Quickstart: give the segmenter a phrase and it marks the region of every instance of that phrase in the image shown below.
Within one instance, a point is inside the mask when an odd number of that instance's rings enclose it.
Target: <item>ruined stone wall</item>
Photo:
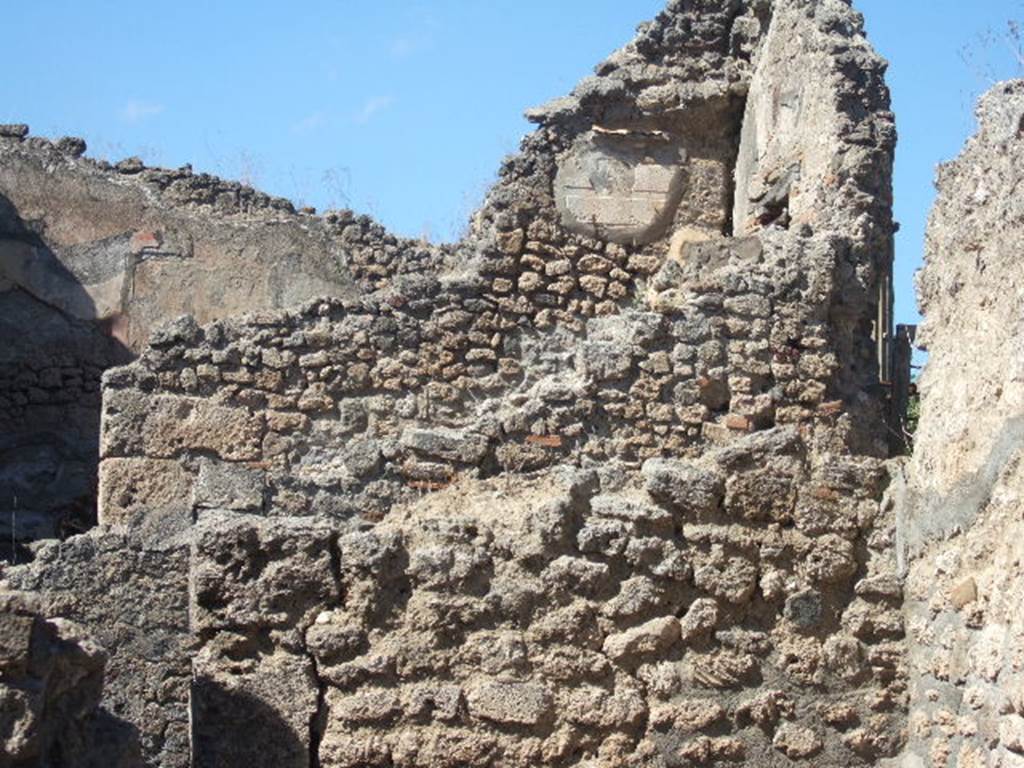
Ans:
[[[434,271],[394,276],[363,297],[343,296],[213,322],[184,318],[153,331],[138,360],[104,375],[99,530],[41,550],[36,563],[7,571],[7,585],[40,593],[48,609],[96,627],[112,658],[105,707],[134,731],[146,762],[184,766],[186,736],[195,766],[491,766],[875,765],[901,748],[905,701],[900,586],[895,576],[892,509],[882,506],[886,436],[875,351],[878,295],[891,259],[890,176],[894,134],[881,62],[862,37],[860,17],[840,0],[675,1],[571,94],[529,114],[541,126],[506,165],[467,236]]]
[[[937,200],[929,226],[925,268],[918,283],[925,322],[919,337],[930,355],[921,383],[923,407],[901,515],[901,545],[907,565],[907,616],[912,684],[908,767],[1024,766],[1024,582],[1021,575],[1024,533],[1021,515],[1021,441],[1024,412],[1021,244],[1024,239],[1024,210],[1019,189],[1024,180],[1024,82],[998,84],[982,100],[978,109],[979,131],[957,159],[939,169]]]
[[[319,296],[353,297],[387,284],[393,275],[433,270],[444,260],[443,250],[388,235],[379,224],[345,211],[318,217],[308,212],[297,213],[289,202],[185,168],[174,170],[145,168],[136,158],[113,165],[84,158],[85,143],[76,139],[48,140],[27,136],[26,126],[0,126],[0,321],[5,345],[0,351],[0,533],[6,547],[13,518],[17,540],[30,541],[80,531],[94,523],[99,412],[99,377],[106,368],[126,362],[146,345],[153,327],[186,312],[204,322],[262,308],[282,308]]]
[[[4,291],[18,289],[74,318],[99,321],[109,334],[136,353],[147,343],[152,327],[184,313],[204,322],[262,308],[284,308],[316,296],[355,296],[385,285],[393,275],[430,270],[443,260],[442,252],[426,244],[394,237],[369,218],[339,210],[316,217],[309,208],[297,213],[289,201],[271,197],[248,186],[196,173],[187,166],[178,169],[146,168],[136,157],[113,164],[82,157],[86,145],[79,139],[49,140],[27,136],[27,126],[3,126],[0,130],[0,284]]]
[[[683,149],[679,168],[648,153],[675,141],[675,134],[650,128],[674,120],[688,143],[711,107],[724,110],[703,131],[719,136],[723,121],[739,147],[736,100],[751,84],[770,92],[778,55],[749,64],[767,9],[714,5],[661,18],[568,97],[531,114],[544,125],[507,166],[451,272],[394,280],[387,289],[356,302],[318,302],[284,315],[257,316],[201,328],[187,319],[159,333],[139,362],[108,377],[102,476],[107,520],[124,517],[118,478],[135,476],[131,461],[163,462],[170,483],[188,486],[210,459],[260,463],[258,510],[299,513],[320,511],[318,496],[343,495],[357,513],[380,513],[407,487],[448,483],[461,472],[495,472],[614,457],[636,462],[661,454],[692,455],[733,435],[783,424],[819,425],[820,449],[886,455],[874,352],[872,293],[887,266],[890,236],[886,159],[894,137],[878,60],[846,44],[850,12],[842,3],[782,5],[776,23],[814,30],[784,60],[809,60],[832,77],[832,109],[851,107],[833,117],[835,153],[829,183],[816,195],[815,220],[768,221],[751,237],[726,237],[724,196],[705,209],[717,229],[698,234],[691,221],[602,240],[601,205],[636,202],[635,180],[664,172],[699,177]],[[794,121],[788,141],[822,141],[821,102],[815,87],[792,98],[806,103],[807,122]],[[656,45],[673,23],[708,36],[700,57]],[[628,164],[617,151],[594,148],[596,125],[641,149]],[[580,163],[604,169],[588,176],[610,186],[584,193],[564,187],[564,176],[580,174]],[[597,205],[588,237],[565,205]],[[660,197],[660,208],[708,204],[700,185],[692,197]],[[233,426],[219,433],[203,426],[221,421]],[[766,161],[750,177],[773,173]]]
[[[779,425],[806,425],[822,441],[841,451],[849,417],[843,413],[833,343],[842,333],[825,314],[837,289],[831,252],[813,243],[767,237],[771,252],[758,237],[691,248],[687,264],[670,263],[656,278],[651,308],[631,307],[577,324],[577,328],[522,326],[498,307],[495,296],[464,276],[419,283],[370,303],[318,302],[284,316],[250,317],[201,329],[186,320],[160,331],[137,363],[107,375],[101,469],[101,517],[110,524],[133,517],[136,509],[150,516],[159,496],[191,519],[190,502],[206,508],[225,504],[205,488],[224,483],[233,466],[246,462],[247,510],[272,514],[380,515],[401,497],[470,477],[616,458],[636,462],[659,455],[695,455],[734,436]]]

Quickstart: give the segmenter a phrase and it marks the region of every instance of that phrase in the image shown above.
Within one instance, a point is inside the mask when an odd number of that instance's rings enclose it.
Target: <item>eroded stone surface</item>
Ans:
[[[94,630],[112,654],[103,706],[134,728],[144,761],[163,766],[235,764],[373,767],[785,765],[874,766],[901,747],[905,688],[899,591],[884,587],[895,570],[892,508],[881,506],[886,440],[872,326],[890,251],[889,183],[893,136],[881,63],[861,36],[860,19],[844,1],[675,1],[567,97],[530,114],[540,127],[505,166],[465,242],[406,261],[385,234],[334,218],[341,231],[283,213],[281,233],[303,228],[304,260],[349,247],[351,276],[367,295],[328,290],[321,300],[255,302],[263,311],[213,322],[203,312],[151,329],[137,361],[104,374],[100,530],[40,549],[36,562],[6,572],[8,586],[37,591],[48,606]],[[163,206],[179,199],[251,244],[281,205],[180,172],[149,172],[136,162],[82,170],[72,157],[67,174],[123,175],[122,186]],[[138,286],[153,301],[128,320],[166,315],[158,287],[207,257],[198,232],[185,259],[188,227],[109,232],[111,253],[134,253]],[[806,154],[806,216],[746,216],[747,207],[777,204],[758,189]],[[763,113],[796,72],[814,72],[824,79],[801,87],[799,119]],[[58,152],[12,131],[0,141],[11,155]],[[241,219],[230,206],[240,201],[258,204],[256,221]],[[266,246],[274,270],[288,266]]]
[[[683,193],[685,152],[666,135],[624,132],[593,132],[580,137],[560,163],[554,184],[554,192],[563,223],[569,230],[619,243],[640,244],[657,238],[673,215]]]
[[[929,226],[925,268],[918,283],[925,319],[922,337],[930,355],[922,380],[922,416],[900,503],[911,674],[908,763],[948,767],[968,765],[1014,766],[1024,762],[1019,734],[1024,720],[1024,579],[1020,493],[1024,483],[1020,465],[1024,394],[1020,384],[1024,353],[1022,348],[1020,247],[1022,202],[1015,190],[1024,176],[1024,83],[1013,81],[996,86],[979,102],[979,129],[958,158],[939,169],[937,200]]]
[[[80,627],[64,619],[46,620],[34,613],[31,600],[17,595],[7,595],[0,598],[0,753],[10,765],[46,765],[57,761],[72,768],[86,766],[97,748],[95,714],[100,698],[106,654]]]

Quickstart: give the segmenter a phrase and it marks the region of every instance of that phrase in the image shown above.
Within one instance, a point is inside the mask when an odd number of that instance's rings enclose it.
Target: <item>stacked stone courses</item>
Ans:
[[[528,113],[538,127],[507,162],[463,241],[445,248],[400,241],[364,218],[299,213],[253,190],[180,171],[94,164],[69,145],[16,136],[0,139],[0,156],[19,168],[52,162],[54,177],[133,189],[151,222],[134,228],[127,248],[186,276],[234,265],[198,242],[247,242],[262,287],[284,251],[309,275],[295,291],[259,288],[252,312],[213,311],[214,289],[185,317],[154,288],[149,300],[116,304],[131,331],[119,338],[135,359],[103,373],[98,469],[98,527],[83,535],[33,546],[34,561],[3,572],[5,588],[35,595],[34,611],[75,621],[107,651],[104,694],[75,765],[368,767],[501,766],[874,766],[896,758],[904,746],[908,692],[894,502],[888,496],[886,403],[877,354],[892,253],[891,170],[895,133],[882,61],[864,40],[860,16],[842,0],[675,0],[569,95]],[[23,271],[11,278],[24,294],[42,291]]]

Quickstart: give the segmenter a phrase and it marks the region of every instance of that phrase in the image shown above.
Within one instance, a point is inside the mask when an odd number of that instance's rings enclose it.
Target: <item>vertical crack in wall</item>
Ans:
[[[304,651],[311,664],[317,688],[316,708],[311,717],[309,725],[309,768],[321,768],[320,748],[327,726],[329,714],[326,698],[328,687],[326,681],[321,677],[318,661],[315,654],[311,652],[306,643],[306,634],[308,627],[303,630],[303,643]],[[338,535],[334,534],[330,540],[331,573],[335,587],[336,602],[325,606],[325,611],[344,607],[345,597],[345,590],[341,572],[341,555]]]
[[[328,710],[326,703],[327,683],[320,677],[317,660],[307,649],[305,652],[311,664],[317,688],[316,708],[310,720],[309,727],[309,768],[320,768],[320,746],[327,726]]]

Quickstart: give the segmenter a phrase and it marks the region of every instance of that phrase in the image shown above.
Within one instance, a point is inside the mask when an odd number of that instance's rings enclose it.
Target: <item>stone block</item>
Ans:
[[[689,518],[698,519],[708,517],[719,510],[725,491],[725,475],[714,468],[706,467],[689,461],[651,458],[643,464],[642,471],[647,491],[652,497],[669,505],[675,510]]]
[[[820,624],[824,616],[824,606],[821,594],[814,590],[804,590],[787,598],[784,610],[784,616],[798,627],[805,630],[814,628]]]
[[[633,367],[633,351],[625,344],[609,341],[585,341],[580,345],[577,357],[577,367],[586,378],[599,382],[610,381],[619,381],[626,378],[630,373]]]
[[[671,514],[662,508],[629,498],[611,495],[598,495],[591,499],[591,513],[598,517],[620,520],[647,527],[653,530],[667,533],[671,533],[673,526],[673,519]]]
[[[211,509],[217,508],[242,512],[259,512],[263,510],[264,494],[264,471],[240,465],[206,459],[200,463],[199,474],[193,489],[193,502],[196,507]]]
[[[467,464],[477,464],[484,458],[490,444],[486,436],[468,431],[439,428],[430,429],[418,428],[410,428],[403,431],[400,441],[402,446],[430,457]]]
[[[492,680],[488,680],[469,685],[467,689],[466,698],[470,714],[475,718],[508,725],[536,725],[543,721],[551,712],[553,701],[550,691],[540,683],[501,682]]]
[[[252,516],[222,513],[201,518],[196,527],[191,553],[192,595],[191,613],[193,632],[224,630],[240,627],[297,627],[304,618],[331,606],[338,598],[339,586],[334,579],[334,531],[326,522],[300,518],[266,519]]]
[[[665,137],[638,133],[604,133],[591,131],[581,136],[560,163],[554,184],[554,192],[563,225],[574,232],[622,243],[638,244],[652,241],[661,235],[679,203],[684,184],[685,152]]]
[[[190,499],[193,477],[177,459],[126,458],[108,458],[101,462],[99,472],[98,516],[101,524],[112,525],[130,522],[139,516],[159,511],[179,514],[183,517],[190,517],[191,511]]]
[[[663,653],[680,640],[680,621],[672,616],[654,619],[637,627],[632,628],[620,633],[609,635],[605,640],[603,646],[604,653],[611,659],[619,664],[635,666],[652,656]]]
[[[714,596],[734,605],[742,605],[748,602],[756,591],[758,582],[758,569],[756,564],[742,557],[717,554],[694,570],[694,583],[701,589]]]
[[[0,614],[0,675],[8,678],[22,675],[26,673],[31,654],[31,643],[36,621],[36,617],[4,612]]]
[[[399,697],[394,691],[382,689],[366,688],[350,695],[335,689],[328,691],[327,701],[329,716],[332,720],[339,720],[351,726],[379,724],[391,722],[402,714],[402,709]]]
[[[135,390],[115,390],[107,389],[103,400],[101,454],[103,458],[133,456],[156,458],[176,458],[191,451],[212,453],[223,459],[233,461],[255,460],[260,458],[264,424],[262,417],[247,410],[218,404],[209,400],[169,395],[151,395]]]
[[[681,631],[681,639],[686,642],[690,642],[696,639],[709,634],[717,626],[719,614],[717,602],[709,598],[699,598],[692,603],[684,616],[680,621]]]
[[[783,723],[776,732],[773,742],[774,747],[792,760],[802,760],[816,755],[822,749],[823,744],[819,736],[811,729],[792,723]]]

